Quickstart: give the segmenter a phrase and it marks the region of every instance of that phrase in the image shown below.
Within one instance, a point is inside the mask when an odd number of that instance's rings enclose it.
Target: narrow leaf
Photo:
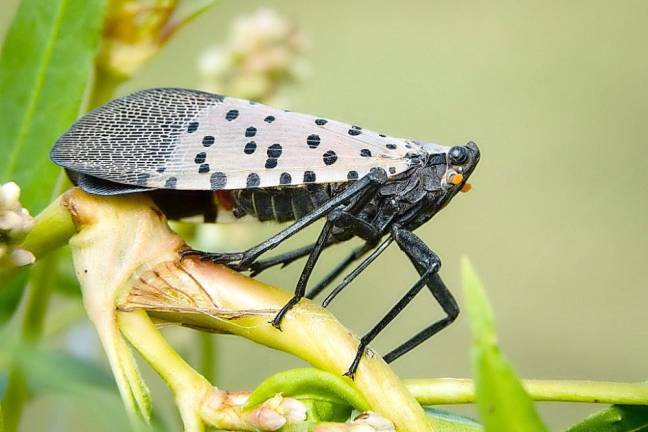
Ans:
[[[450,412],[429,407],[424,407],[425,411],[435,432],[482,432],[483,430],[482,426],[473,419]]]
[[[464,259],[462,267],[463,282],[465,291],[467,311],[470,318],[473,339],[473,372],[475,379],[478,406],[485,431],[499,432],[516,431],[534,432],[546,430],[530,399],[510,365],[498,348],[496,336],[493,315],[482,285],[468,260]]]
[[[0,151],[0,182],[14,180],[22,187],[24,204],[34,213],[42,209],[49,199],[56,180],[58,170],[48,159],[49,150],[59,135],[67,129],[79,113],[84,92],[91,76],[94,58],[100,36],[106,0],[23,0],[8,32],[0,57]]]
[[[566,432],[644,432],[648,431],[648,406],[640,406],[615,405],[607,409],[594,414],[583,421],[569,428]]]
[[[370,407],[361,395],[345,378],[315,368],[298,368],[277,373],[268,378],[259,385],[250,396],[246,404],[246,409],[252,409],[279,393],[288,397],[296,397],[305,396],[312,397],[316,396],[324,400],[346,403],[359,411],[366,411]]]

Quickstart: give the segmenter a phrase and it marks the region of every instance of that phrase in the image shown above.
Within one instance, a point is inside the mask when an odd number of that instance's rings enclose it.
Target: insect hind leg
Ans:
[[[383,357],[386,362],[390,363],[419,345],[452,323],[457,317],[459,313],[459,308],[454,298],[443,282],[438,273],[441,263],[439,257],[419,238],[409,231],[396,226],[392,230],[392,236],[399,246],[407,255],[421,277],[395,306],[362,338],[355,357],[348,371],[345,375],[353,377],[359,365],[361,359],[368,345],[405,307],[419,292],[426,285],[446,314],[446,316],[430,325],[403,343]]]
[[[426,327],[418,333],[384,356],[384,360],[389,363],[410,351],[425,341],[451,324],[458,317],[460,310],[455,299],[442,280],[438,272],[441,265],[440,260],[419,237],[407,230],[395,228],[394,237],[398,245],[408,256],[420,275],[423,275],[426,269],[436,265],[436,270],[426,277],[426,285],[447,316]]]

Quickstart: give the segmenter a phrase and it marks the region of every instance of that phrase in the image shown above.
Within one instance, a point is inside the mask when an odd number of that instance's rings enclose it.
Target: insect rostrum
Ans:
[[[363,337],[356,357],[348,372],[352,376],[355,372],[365,348],[403,309],[422,288],[427,286],[448,316],[426,328],[386,355],[386,361],[392,361],[413,348],[452,322],[459,312],[458,306],[438,274],[440,260],[413,231],[431,218],[461,190],[467,190],[467,180],[479,161],[480,153],[475,143],[452,147],[392,137],[329,119],[281,110],[243,100],[186,89],[150,89],[114,100],[82,117],[57,142],[51,152],[51,160],[66,169],[71,179],[86,192],[102,195],[148,192],[170,219],[201,215],[207,222],[254,217],[259,220],[294,221],[292,225],[247,251],[236,253],[208,253],[190,250],[184,252],[255,274],[275,265],[284,265],[302,257],[307,259],[292,300],[279,311],[272,323],[278,328],[285,313],[303,297],[313,298],[357,260],[366,257],[325,300],[326,305],[394,241],[403,250],[420,276],[419,280],[374,328]],[[355,250],[307,294],[306,289],[310,275],[322,251],[332,245],[355,237],[363,239],[364,245]],[[326,221],[316,241],[309,246],[266,259],[260,259],[261,255],[319,219]]]

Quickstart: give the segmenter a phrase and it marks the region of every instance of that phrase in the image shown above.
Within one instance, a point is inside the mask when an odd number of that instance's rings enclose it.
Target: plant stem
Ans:
[[[44,320],[50,296],[50,285],[49,281],[58,264],[59,256],[54,254],[35,264],[30,276],[30,280],[26,289],[23,302],[24,306],[24,312],[20,321],[19,330],[20,339],[29,343],[36,343],[42,333]],[[17,432],[24,405],[28,398],[27,382],[23,372],[19,365],[21,359],[14,359],[13,364],[9,372],[7,387],[3,400],[3,410],[5,414],[5,432]]]
[[[523,385],[532,400],[539,401],[577,402],[634,405],[648,405],[648,384],[638,383],[601,382],[569,380],[522,380]],[[475,390],[473,381],[469,379],[439,378],[441,379],[413,379],[404,381],[408,389],[421,405],[462,404],[475,403]]]
[[[115,75],[107,71],[101,67],[95,67],[95,83],[89,97],[87,104],[87,112],[97,107],[106,103],[112,99],[116,90],[126,79]]]
[[[217,351],[217,346],[215,337],[212,333],[198,332],[199,352],[199,356],[197,369],[207,380],[217,386],[217,373],[216,369]]]
[[[60,197],[53,202],[35,218],[35,225],[21,244],[21,248],[28,250],[35,256],[37,260],[41,258],[48,253],[66,244],[69,239],[75,232],[75,228],[69,211],[62,206]]]

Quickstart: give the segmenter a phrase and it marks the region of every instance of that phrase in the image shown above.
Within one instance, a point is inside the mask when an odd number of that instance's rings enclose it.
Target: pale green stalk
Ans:
[[[530,398],[536,401],[577,402],[633,405],[648,405],[648,384],[637,383],[602,382],[571,380],[522,380],[523,386]],[[405,385],[421,405],[470,404],[475,402],[475,387],[472,379],[440,378],[438,379],[416,379],[404,380]]]

